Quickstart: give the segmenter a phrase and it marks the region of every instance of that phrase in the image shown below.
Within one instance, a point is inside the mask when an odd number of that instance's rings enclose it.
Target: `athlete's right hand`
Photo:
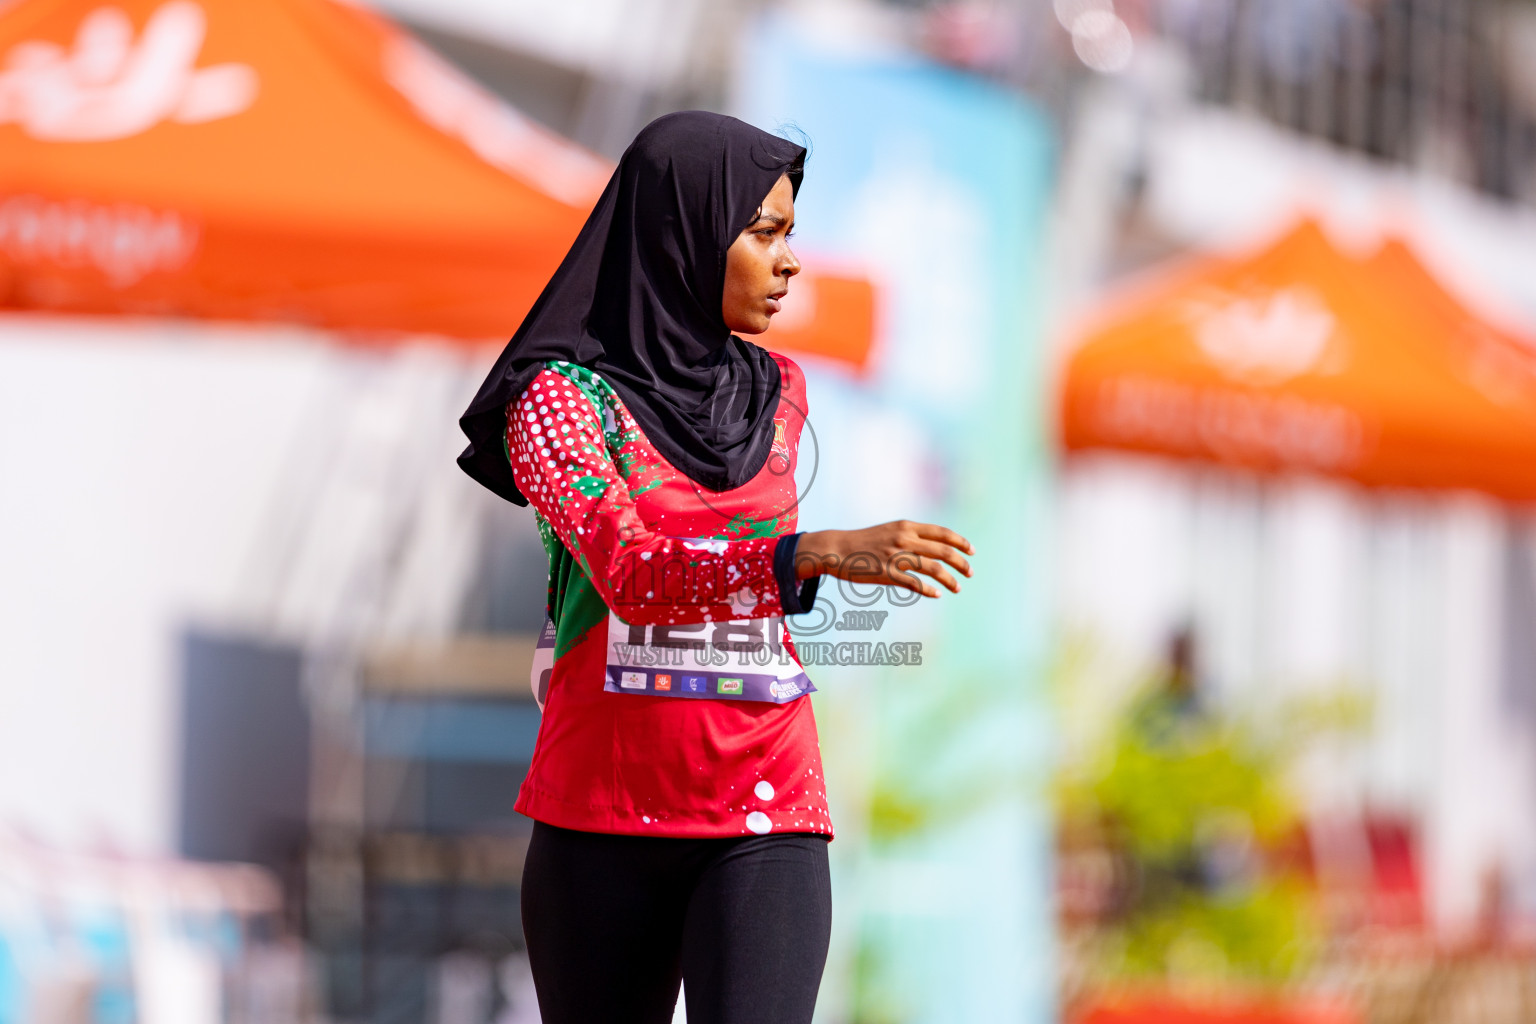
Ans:
[[[937,599],[939,588],[923,576],[930,577],[957,594],[961,586],[946,565],[968,577],[974,574],[964,554],[974,555],[974,546],[958,533],[939,525],[900,520],[862,529],[814,531],[803,533],[796,548],[796,569],[799,580],[823,573],[854,582],[900,587]]]

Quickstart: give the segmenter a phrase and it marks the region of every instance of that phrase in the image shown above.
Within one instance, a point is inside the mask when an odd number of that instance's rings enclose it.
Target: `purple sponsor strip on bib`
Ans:
[[[777,703],[786,703],[816,690],[803,672],[789,678],[766,674],[725,670],[707,671],[669,667],[624,667],[609,664],[604,689],[608,692],[703,699],[744,700]]]

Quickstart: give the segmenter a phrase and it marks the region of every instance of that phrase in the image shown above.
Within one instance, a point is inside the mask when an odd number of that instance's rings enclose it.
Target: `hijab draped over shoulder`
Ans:
[[[768,459],[780,389],[779,367],[764,349],[732,335],[721,313],[727,249],[753,220],[774,184],[787,173],[797,193],[806,149],[731,117],[700,111],[667,114],[646,126],[629,147],[567,255],[500,356],[459,423],[471,442],[457,461],[470,476],[508,501],[528,504],[514,482],[504,446],[505,406],[519,397],[549,359],[564,360],[597,370],[613,386],[656,449],[683,474],[712,492],[733,489],[754,477]]]

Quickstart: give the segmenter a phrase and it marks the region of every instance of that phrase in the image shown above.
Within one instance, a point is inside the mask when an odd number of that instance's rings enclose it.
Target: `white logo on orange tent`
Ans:
[[[1218,301],[1198,304],[1193,312],[1195,338],[1203,352],[1229,377],[1254,385],[1275,385],[1320,368],[1337,328],[1337,318],[1311,289],[1296,286],[1252,294],[1223,294]]]
[[[0,201],[0,252],[19,264],[51,264],[67,268],[92,267],[101,272],[114,288],[132,286],[150,273],[176,270],[185,265],[196,250],[200,234],[196,224],[173,210],[154,210],[134,203],[97,204],[82,200],[52,201],[39,196],[19,195]]]
[[[173,0],[154,11],[137,40],[128,14],[114,7],[97,8],[81,22],[71,51],[52,42],[28,41],[17,44],[6,54],[0,74],[0,124],[17,123],[31,137],[46,141],[82,142],[115,140],[135,136],[163,122],[202,123],[236,115],[251,107],[259,87],[256,71],[246,64],[228,63],[198,69],[194,67],[206,34],[206,17],[201,7],[189,0]]]

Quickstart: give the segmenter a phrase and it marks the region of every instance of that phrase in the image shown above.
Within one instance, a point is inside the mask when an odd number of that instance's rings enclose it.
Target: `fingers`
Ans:
[[[975,552],[973,545],[965,538],[953,530],[936,524],[918,523],[911,523],[917,534],[922,539],[942,542],[973,556]]]
[[[924,557],[921,562],[919,570],[932,577],[953,593],[959,593],[960,589],[959,583],[941,561],[932,558]],[[936,592],[933,596],[937,596]]]
[[[927,597],[938,597],[939,593],[936,587],[926,581],[914,576],[912,572],[919,572],[931,577],[955,594],[960,591],[959,583],[940,560],[913,552],[903,551],[891,558],[891,574],[893,579],[901,579],[904,574],[916,582],[916,586],[908,586]]]
[[[912,573],[893,573],[888,578],[891,584],[897,587],[914,592],[924,597],[937,598],[940,592],[937,587]]]
[[[902,571],[903,569],[914,570],[918,567],[914,565],[903,566],[899,569],[893,565],[893,570],[888,577],[894,585],[917,593],[924,597],[935,598],[940,597],[940,591],[936,586],[917,575],[912,571]]]
[[[969,577],[973,574],[969,561],[962,556],[956,548],[947,543],[942,543],[935,541],[924,540],[913,544],[910,549],[917,553],[941,560],[951,566],[962,574]]]

